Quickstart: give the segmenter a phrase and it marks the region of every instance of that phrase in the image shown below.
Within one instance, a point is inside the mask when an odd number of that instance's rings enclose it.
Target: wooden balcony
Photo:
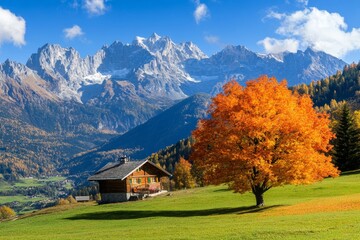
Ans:
[[[160,182],[153,182],[155,183],[145,184],[141,184],[132,186],[131,191],[131,193],[135,193],[150,194],[156,193],[162,190],[162,187]]]

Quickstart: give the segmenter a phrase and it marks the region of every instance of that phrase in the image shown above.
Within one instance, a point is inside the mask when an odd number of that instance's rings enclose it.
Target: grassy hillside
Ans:
[[[10,207],[18,213],[22,214],[36,210],[48,206],[53,206],[57,198],[67,196],[72,188],[72,183],[64,177],[54,176],[55,177],[43,178],[39,179],[35,178],[21,178],[15,182],[9,183],[0,179],[0,205],[4,204]]]
[[[306,186],[288,186],[271,189],[265,195],[266,208],[253,208],[255,200],[252,194],[234,194],[223,186],[216,187],[212,186],[203,188],[174,192],[169,196],[163,196],[142,201],[117,204],[99,205],[92,203],[81,204],[45,209],[21,219],[9,222],[0,223],[0,239],[356,239],[359,235],[360,224],[359,220],[360,208],[360,173],[344,176],[334,179],[327,179],[320,183]]]

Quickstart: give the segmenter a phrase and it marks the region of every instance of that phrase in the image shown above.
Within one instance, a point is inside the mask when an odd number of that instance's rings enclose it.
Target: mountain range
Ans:
[[[290,85],[305,83],[326,77],[343,68],[347,63],[323,52],[317,52],[309,49],[295,53],[270,54],[266,55],[255,53],[242,46],[228,46],[218,53],[208,57],[192,42],[176,44],[168,37],[161,37],[155,33],[147,38],[137,37],[130,45],[117,41],[108,46],[103,46],[96,54],[82,58],[74,48],[64,48],[55,44],[46,44],[30,57],[25,65],[8,60],[0,65],[0,116],[9,127],[2,126],[1,131],[0,174],[7,176],[33,174],[37,172],[46,173],[57,170],[75,154],[93,149],[99,149],[110,151],[120,148],[133,149],[128,151],[136,157],[142,157],[167,145],[174,143],[181,137],[186,137],[195,126],[197,119],[203,117],[207,105],[204,95],[188,98],[198,93],[215,94],[220,91],[223,84],[233,78],[244,84],[248,80],[266,74],[282,79],[286,78]],[[6,129],[35,129],[26,134],[29,145],[23,145],[21,152],[14,141],[21,142],[22,137],[9,134]],[[166,116],[167,112],[174,113],[179,122],[174,121],[174,125],[169,124],[172,117]],[[48,140],[30,141],[38,138],[39,134]],[[196,108],[191,106],[195,102],[199,103]],[[179,110],[173,110],[172,106],[178,106]],[[171,126],[171,131],[162,131]],[[161,132],[167,133],[160,137]],[[192,118],[190,126],[188,119]]]

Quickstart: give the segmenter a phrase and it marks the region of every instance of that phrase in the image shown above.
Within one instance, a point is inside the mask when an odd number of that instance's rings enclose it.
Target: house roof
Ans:
[[[171,176],[171,174],[160,167],[153,163],[148,160],[145,160],[141,161],[129,161],[123,162],[109,163],[99,170],[92,176],[89,177],[88,180],[89,181],[110,180],[114,180],[118,179],[123,180],[136,170],[142,166],[147,163],[150,164],[160,170],[160,171],[164,173],[164,175]]]

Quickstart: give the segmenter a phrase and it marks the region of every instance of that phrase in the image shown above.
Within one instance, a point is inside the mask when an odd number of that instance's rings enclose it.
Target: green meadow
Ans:
[[[22,214],[33,211],[38,208],[39,202],[43,201],[47,202],[54,198],[55,192],[62,187],[62,190],[68,190],[72,188],[70,181],[65,182],[66,178],[58,176],[52,176],[54,177],[42,178],[21,178],[11,184],[0,179],[0,204],[12,205],[10,206],[19,213]],[[51,196],[50,193],[54,193]]]
[[[53,207],[25,215],[18,219],[0,223],[0,239],[107,239],[308,239],[360,239],[360,174],[356,173],[332,179],[326,179],[319,183],[303,186],[286,186],[270,189],[265,195],[265,208],[254,208],[255,198],[251,193],[241,195],[235,194],[224,186],[214,186],[180,191],[140,201],[115,204],[99,205],[95,203],[80,203],[72,205]]]

